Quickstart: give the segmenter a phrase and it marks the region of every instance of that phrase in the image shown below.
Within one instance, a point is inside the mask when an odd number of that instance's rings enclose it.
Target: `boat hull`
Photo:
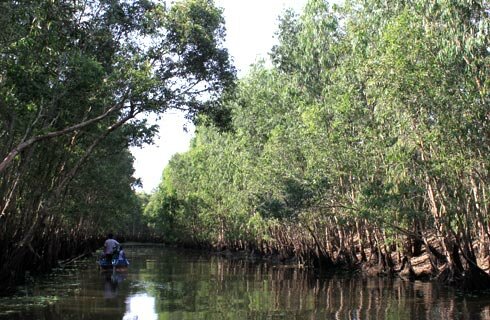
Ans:
[[[123,259],[108,261],[104,259],[99,259],[97,262],[98,269],[101,271],[119,271],[124,272],[122,271],[127,271],[129,266],[129,262],[127,259]]]

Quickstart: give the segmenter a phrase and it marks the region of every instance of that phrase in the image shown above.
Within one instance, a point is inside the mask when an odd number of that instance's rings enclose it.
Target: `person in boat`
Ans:
[[[125,253],[123,248],[121,245],[119,248],[119,253],[118,260],[120,260],[125,261],[126,259]]]
[[[112,260],[114,252],[117,251],[120,245],[119,242],[114,239],[112,233],[109,233],[107,237],[107,241],[106,239],[104,245],[104,250],[105,258],[107,262],[112,263]]]
[[[116,264],[118,265],[125,266],[129,265],[129,263],[126,257],[124,250],[122,246],[120,246],[119,249],[119,254],[118,259]]]

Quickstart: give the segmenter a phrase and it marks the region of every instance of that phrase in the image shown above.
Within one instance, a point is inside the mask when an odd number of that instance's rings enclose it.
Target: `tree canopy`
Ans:
[[[22,270],[37,269],[50,264],[41,261],[57,258],[57,252],[67,251],[60,239],[75,243],[88,237],[95,237],[109,231],[127,233],[141,220],[141,204],[133,191],[137,183],[133,177],[132,157],[127,148],[151,142],[158,128],[145,120],[149,114],[163,115],[169,109],[183,110],[191,119],[200,113],[212,112],[223,92],[234,83],[235,73],[223,44],[225,29],[221,10],[210,0],[187,0],[168,4],[157,1],[115,1],[91,0],[84,1],[3,1],[0,5],[0,159],[0,281],[10,282],[12,268],[20,268],[17,276],[23,277]]]
[[[283,257],[294,256],[309,263],[354,264],[360,261],[378,264],[386,271],[394,271],[394,256],[399,261],[419,255],[423,248],[431,257],[432,274],[456,281],[468,275],[481,275],[481,258],[489,256],[489,174],[489,140],[490,8],[487,1],[402,1],[397,3],[374,0],[352,0],[333,6],[322,0],[310,0],[300,14],[288,11],[280,19],[278,35],[279,44],[271,50],[272,68],[258,64],[239,84],[235,93],[226,97],[224,102],[232,117],[231,130],[199,126],[192,148],[186,153],[175,157],[166,169],[159,190],[152,197],[145,213],[161,224],[172,239],[183,242],[191,240],[210,245],[236,249],[250,248],[267,253],[280,253]]]

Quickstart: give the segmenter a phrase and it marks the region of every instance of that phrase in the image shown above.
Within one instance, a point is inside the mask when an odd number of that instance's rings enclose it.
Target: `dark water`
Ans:
[[[433,283],[409,282],[398,279],[376,278],[365,279],[349,275],[331,275],[320,279],[301,269],[238,261],[232,261],[205,254],[158,247],[128,247],[126,251],[131,263],[129,273],[101,274],[96,270],[94,261],[85,261],[77,264],[75,268],[64,270],[34,281],[31,285],[23,287],[17,296],[0,299],[0,319],[37,319],[41,320],[76,319],[84,320],[101,319],[147,320],[178,319],[433,319],[490,319],[490,294],[471,295],[460,293],[450,288],[439,286]]]

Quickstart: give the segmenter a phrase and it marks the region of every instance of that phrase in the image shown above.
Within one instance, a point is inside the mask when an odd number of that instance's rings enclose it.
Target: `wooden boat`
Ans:
[[[126,259],[113,259],[110,261],[106,260],[105,257],[102,257],[97,260],[98,269],[101,271],[114,271],[123,272],[128,270],[129,265],[129,261]]]

